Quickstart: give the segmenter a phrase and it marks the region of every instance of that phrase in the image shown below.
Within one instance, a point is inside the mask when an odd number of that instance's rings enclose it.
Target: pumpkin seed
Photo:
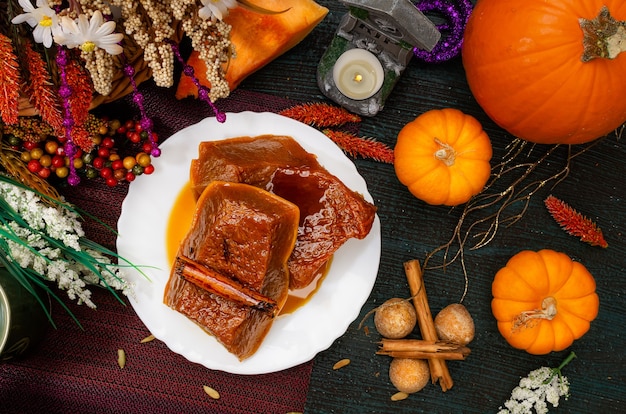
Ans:
[[[118,363],[119,367],[123,369],[125,367],[126,361],[126,355],[124,350],[122,349],[118,349]]]
[[[341,360],[340,360],[334,364],[333,369],[333,370],[337,370],[346,366],[350,364],[351,360],[346,358]]]
[[[150,335],[146,337],[141,340],[140,343],[146,343],[154,340],[155,339],[154,335]]]
[[[220,395],[218,391],[213,388],[206,385],[203,385],[203,388],[206,394],[210,396],[211,398],[215,399],[219,399],[220,397]]]
[[[407,393],[401,392],[397,392],[391,396],[391,400],[394,401],[400,401],[405,399],[408,398],[409,395]]]

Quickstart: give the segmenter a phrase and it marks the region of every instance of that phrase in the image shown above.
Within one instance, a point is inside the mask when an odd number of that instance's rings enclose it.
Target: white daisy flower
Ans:
[[[116,26],[114,21],[104,22],[101,11],[96,11],[88,21],[87,15],[81,14],[76,21],[64,15],[61,19],[59,24],[54,32],[54,40],[59,44],[71,48],[79,47],[83,52],[91,52],[97,48],[104,49],[108,54],[115,55],[122,53],[123,49],[118,43],[122,40],[124,34],[118,33],[114,33]]]
[[[34,7],[29,0],[19,0],[19,3],[25,13],[19,14],[10,21],[14,24],[19,24],[25,22],[34,28],[33,33],[34,40],[38,43],[42,43],[47,48],[51,47],[53,39],[52,31],[58,24],[58,18],[54,10],[50,8],[46,0],[36,0],[37,7]]]
[[[232,9],[238,6],[237,0],[201,0],[203,7],[199,9],[198,13],[199,17],[206,20],[209,19],[216,20],[214,19],[223,20],[228,14],[230,9]]]

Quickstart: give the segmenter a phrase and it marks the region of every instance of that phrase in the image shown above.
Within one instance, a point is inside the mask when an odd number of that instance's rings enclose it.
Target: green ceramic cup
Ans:
[[[35,297],[26,290],[9,272],[6,268],[0,266],[0,362],[25,355],[35,347],[43,338],[50,323],[42,307]],[[48,300],[48,296],[43,293],[42,297]]]

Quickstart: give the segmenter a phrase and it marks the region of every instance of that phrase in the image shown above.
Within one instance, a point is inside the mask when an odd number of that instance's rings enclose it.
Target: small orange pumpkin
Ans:
[[[400,182],[406,186],[413,195],[429,204],[453,206],[464,203],[483,189],[490,175],[490,160],[492,156],[492,146],[489,138],[475,118],[456,109],[447,108],[439,110],[432,110],[422,114],[404,126],[399,133],[394,151],[394,165],[396,174]]]
[[[577,144],[587,142],[606,135],[626,121],[626,54],[626,31],[624,25],[626,18],[626,2],[622,0],[501,0],[479,0],[470,17],[464,33],[462,57],[468,83],[474,97],[487,114],[501,127],[517,137],[536,143],[549,144]]]
[[[582,264],[572,261],[566,254],[547,249],[536,252],[527,250],[514,255],[503,268],[498,271],[492,284],[492,312],[496,319],[499,331],[509,344],[516,348],[525,350],[531,354],[546,354],[552,351],[560,351],[565,349],[589,330],[591,321],[598,315],[599,301],[594,278]]]

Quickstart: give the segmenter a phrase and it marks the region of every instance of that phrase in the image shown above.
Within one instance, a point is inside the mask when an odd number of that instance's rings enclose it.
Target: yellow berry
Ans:
[[[34,159],[39,160],[42,156],[44,154],[44,150],[41,148],[38,147],[31,150],[30,153],[31,158]]]
[[[137,154],[136,159],[137,162],[140,166],[145,167],[151,164],[151,157],[147,154],[142,152],[142,153]]]
[[[56,176],[60,178],[64,178],[68,176],[69,174],[69,170],[67,167],[63,166],[64,167],[60,167],[56,168],[55,172]]]
[[[137,161],[134,157],[130,156],[128,156],[123,159],[123,165],[127,170],[131,170],[137,163]]]

